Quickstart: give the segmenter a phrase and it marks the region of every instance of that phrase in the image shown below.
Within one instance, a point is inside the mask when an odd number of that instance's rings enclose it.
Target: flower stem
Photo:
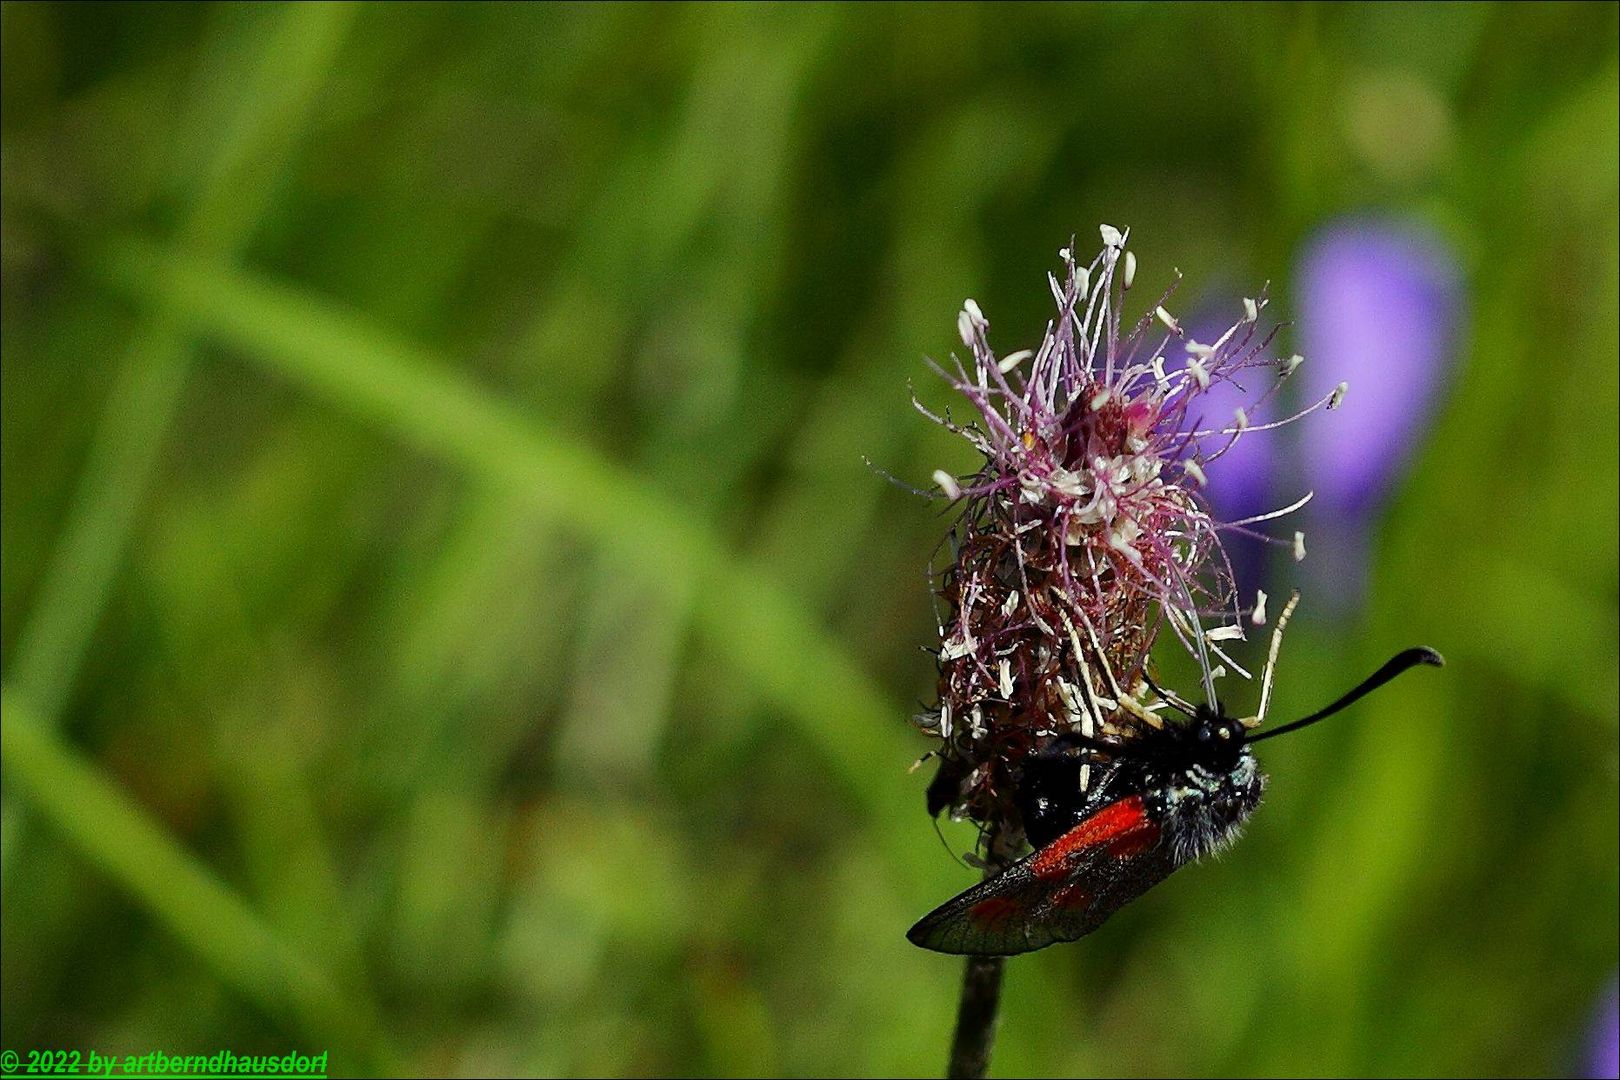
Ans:
[[[948,1080],[978,1080],[986,1076],[999,1018],[999,1007],[1005,960],[1005,956],[968,956],[966,960],[957,1023],[947,1070]],[[986,862],[984,875],[987,880],[1001,871],[1017,855],[1017,844],[1008,842],[1009,832],[998,825],[987,830],[984,840]]]
[[[953,1080],[977,1080],[986,1076],[998,1021],[1000,996],[1005,960],[1003,956],[969,956],[965,964],[963,986],[954,1040],[947,1068],[947,1077]]]

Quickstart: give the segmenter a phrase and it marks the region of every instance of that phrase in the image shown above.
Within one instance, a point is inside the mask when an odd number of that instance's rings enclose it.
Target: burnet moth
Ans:
[[[1228,846],[1259,802],[1267,780],[1251,750],[1254,743],[1303,728],[1337,713],[1416,665],[1444,663],[1432,648],[1410,648],[1396,655],[1361,683],[1325,708],[1290,723],[1256,733],[1265,718],[1282,631],[1294,606],[1292,601],[1274,629],[1257,715],[1239,720],[1226,714],[1216,702],[1194,705],[1149,683],[1154,694],[1184,717],[1180,722],[1149,716],[1116,734],[1063,733],[1026,760],[1015,800],[1033,852],[929,913],[912,927],[907,938],[918,946],[946,954],[1015,955],[1083,937],[1178,868]]]

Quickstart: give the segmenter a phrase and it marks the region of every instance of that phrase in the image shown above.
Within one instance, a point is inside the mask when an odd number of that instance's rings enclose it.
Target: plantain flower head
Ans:
[[[939,371],[970,403],[976,416],[965,425],[917,408],[972,443],[983,463],[971,477],[934,473],[941,494],[960,507],[951,542],[952,562],[942,573],[938,699],[917,722],[939,741],[940,769],[927,794],[931,814],[947,808],[1005,836],[1019,829],[1012,796],[1024,758],[1060,732],[1109,733],[1127,725],[1160,723],[1144,679],[1150,649],[1164,626],[1199,662],[1208,699],[1226,668],[1246,674],[1221,648],[1267,620],[1265,596],[1238,597],[1221,537],[1232,530],[1246,531],[1304,505],[1309,495],[1280,510],[1232,522],[1217,521],[1203,492],[1210,472],[1249,433],[1285,424],[1344,396],[1342,386],[1294,416],[1281,415],[1281,388],[1303,361],[1270,353],[1272,335],[1259,329],[1266,295],[1243,299],[1229,328],[1208,341],[1195,340],[1168,309],[1175,283],[1128,324],[1123,312],[1138,269],[1125,232],[1104,224],[1101,250],[1087,262],[1078,261],[1073,245],[1060,251],[1061,275],[1047,275],[1056,313],[1037,348],[997,353],[984,311],[970,298],[957,318],[966,357]],[[1303,534],[1272,538],[1304,557]]]

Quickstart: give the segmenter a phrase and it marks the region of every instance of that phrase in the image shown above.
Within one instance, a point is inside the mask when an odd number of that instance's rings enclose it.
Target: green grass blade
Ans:
[[[58,715],[98,620],[165,435],[178,404],[190,348],[183,331],[160,309],[155,309],[132,341],[110,394],[60,540],[46,572],[34,610],[18,641],[10,677],[50,722]],[[228,257],[251,235],[280,171],[274,164],[286,151],[321,86],[352,15],[350,4],[289,5],[264,39],[257,62],[266,93],[248,96],[209,165],[207,180],[180,232],[182,244]]]
[[[370,1066],[387,1072],[392,1055],[384,1048],[373,1012],[364,1002],[273,931],[251,909],[110,780],[82,760],[48,730],[37,707],[9,687],[2,692],[4,721],[0,726],[0,746],[7,777],[27,792],[32,804],[92,862],[122,886],[224,980],[250,1001],[324,1045],[332,1040],[335,1060],[340,1052],[365,1059],[334,1062],[339,1068]]]
[[[145,304],[170,308],[197,332],[220,341],[307,390],[371,421],[428,455],[460,465],[485,482],[526,495],[562,522],[616,550],[635,550],[648,582],[697,580],[696,620],[718,650],[750,678],[765,697],[793,717],[869,813],[881,821],[896,815],[921,822],[914,801],[897,774],[912,752],[903,737],[905,711],[893,704],[806,609],[753,564],[738,558],[712,530],[695,520],[664,494],[586,448],[541,427],[522,411],[490,395],[458,374],[444,358],[402,341],[317,297],[145,242],[129,241],[103,249],[91,262],[104,281]],[[871,765],[891,761],[895,770]]]
[[[59,539],[51,555],[34,606],[15,647],[9,679],[33,700],[46,724],[55,724],[95,631],[184,387],[191,349],[188,338],[160,308],[137,330],[122,360]],[[264,92],[245,95],[204,170],[204,179],[179,233],[182,243],[228,257],[251,236],[282,172],[279,166],[314,101],[355,10],[352,4],[288,5],[248,40],[258,43],[251,66]],[[0,807],[0,867],[8,866],[22,842],[23,818],[7,798]]]

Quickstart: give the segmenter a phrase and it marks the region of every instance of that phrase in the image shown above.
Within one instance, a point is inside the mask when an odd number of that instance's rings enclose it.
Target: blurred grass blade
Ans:
[[[867,811],[881,820],[891,814],[919,817],[898,772],[910,753],[903,736],[903,715],[806,610],[751,563],[740,560],[709,527],[694,520],[664,494],[586,448],[548,431],[518,409],[489,395],[456,373],[445,359],[401,341],[317,297],[148,243],[128,241],[107,247],[91,260],[94,269],[107,283],[147,304],[171,309],[197,332],[214,338],[346,409],[367,417],[427,454],[463,466],[482,479],[531,498],[559,520],[618,551],[634,550],[648,583],[698,581],[695,616],[720,653],[748,675],[767,698],[796,718],[803,735],[820,749]]]
[[[8,677],[33,700],[46,723],[54,723],[65,703],[73,677],[89,645],[183,385],[189,346],[161,313],[136,332],[113,383],[64,526],[51,555],[37,601],[19,639]]]
[[[183,333],[159,308],[136,334],[113,385],[64,529],[43,581],[36,606],[18,641],[10,677],[50,722],[60,710],[101,611],[136,510],[178,401],[190,348]],[[250,235],[281,171],[274,165],[285,153],[324,78],[352,14],[349,4],[289,5],[263,37],[257,62],[265,93],[243,97],[243,114],[231,117],[229,130],[208,166],[208,181],[179,231],[182,245],[222,257],[229,257]]]
[[[159,308],[137,329],[116,375],[60,536],[51,555],[34,606],[16,644],[8,677],[35,703],[44,724],[55,724],[99,620],[141,502],[181,396],[192,348],[183,331]],[[257,51],[245,71],[256,92],[244,93],[219,119],[225,130],[202,169],[204,179],[178,232],[182,245],[228,258],[250,237],[282,174],[281,164],[325,78],[355,9],[351,4],[287,5],[271,13],[224,11],[222,35]],[[22,822],[7,799],[0,828],[0,866],[8,865],[21,841]]]
[[[387,1071],[391,1056],[383,1047],[374,1012],[348,988],[340,988],[327,973],[270,930],[246,904],[173,840],[157,822],[97,770],[83,762],[46,729],[35,706],[10,688],[0,691],[4,721],[0,726],[1,757],[9,779],[26,790],[34,805],[91,861],[131,893],[226,982],[277,1018],[292,1023],[320,1044],[333,1039],[345,1053],[364,1056],[372,1067]],[[339,1060],[334,1052],[334,1064],[347,1070],[361,1063]]]

